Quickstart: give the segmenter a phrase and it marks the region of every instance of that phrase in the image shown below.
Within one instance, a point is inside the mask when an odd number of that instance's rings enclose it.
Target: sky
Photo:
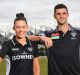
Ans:
[[[6,31],[4,32],[8,31],[8,33],[11,29],[12,30],[13,23],[16,16],[16,13],[21,13],[21,12],[25,14],[23,15],[25,15],[29,25],[34,28],[38,28],[37,29],[43,26],[44,25],[49,26],[47,27],[55,28],[56,26],[56,21],[53,17],[54,6],[57,4],[63,3],[64,4],[68,7],[69,13],[69,20],[68,18],[69,23],[76,27],[80,27],[80,22],[79,24],[80,20],[80,9],[79,11],[80,7],[80,0],[0,0],[0,11],[1,9],[0,14],[0,31]]]

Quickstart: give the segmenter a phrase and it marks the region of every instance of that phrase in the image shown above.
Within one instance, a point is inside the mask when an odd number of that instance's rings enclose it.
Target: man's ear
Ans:
[[[69,14],[68,12],[68,16],[69,18]]]
[[[53,14],[53,17],[56,18],[55,14]]]

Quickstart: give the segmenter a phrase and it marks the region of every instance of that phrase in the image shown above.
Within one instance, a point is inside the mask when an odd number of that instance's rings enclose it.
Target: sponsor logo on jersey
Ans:
[[[12,48],[12,51],[19,51],[19,48]]]
[[[60,34],[58,33],[54,33],[52,34],[51,35],[51,39],[59,39],[60,38]]]
[[[24,51],[24,52],[20,54],[28,54]]]
[[[15,55],[17,56],[12,56],[12,60],[15,61],[15,60],[19,60],[22,59],[20,60],[27,59],[33,59],[34,57],[34,55]]]

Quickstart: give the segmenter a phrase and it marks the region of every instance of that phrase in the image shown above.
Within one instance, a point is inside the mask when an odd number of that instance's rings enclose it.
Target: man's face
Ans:
[[[69,15],[66,9],[64,8],[60,8],[62,9],[56,9],[56,12],[54,14],[55,19],[56,19],[58,24],[61,25],[65,25],[63,24],[67,23],[67,19]]]

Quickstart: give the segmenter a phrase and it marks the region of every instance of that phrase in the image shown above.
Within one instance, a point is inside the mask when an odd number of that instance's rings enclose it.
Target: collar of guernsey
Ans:
[[[15,39],[16,37],[15,35],[12,40],[12,41],[14,45],[19,45],[20,43]],[[27,46],[31,46],[31,43],[27,36],[24,38],[26,38]]]
[[[58,27],[55,29],[56,33],[51,34],[51,39],[60,39],[60,33],[57,31],[61,31],[58,29]],[[69,23],[69,31],[74,31],[74,29]]]

